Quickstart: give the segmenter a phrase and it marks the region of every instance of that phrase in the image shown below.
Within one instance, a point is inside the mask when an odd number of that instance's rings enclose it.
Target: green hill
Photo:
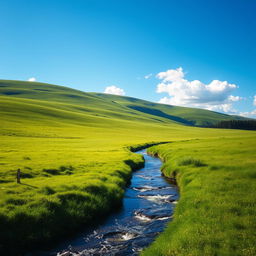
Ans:
[[[229,120],[236,119],[234,120],[245,119],[241,117],[229,115],[207,110],[194,108],[181,107],[155,103],[151,102],[130,97],[119,96],[113,95],[108,95],[100,93],[96,93],[96,95],[107,100],[113,100],[111,101],[127,107],[130,109],[135,110],[144,114],[151,115],[162,118],[177,122],[181,124],[199,126],[203,126],[216,123],[221,120]]]
[[[24,115],[29,115],[31,103],[35,107],[37,104],[37,108],[34,112],[38,114],[56,118],[65,118],[68,120],[84,122],[87,118],[90,124],[91,122],[95,123],[103,121],[102,118],[120,119],[134,121],[161,123],[176,123],[188,125],[202,126],[212,124],[224,120],[238,119],[239,117],[232,116],[206,110],[173,106],[154,103],[134,98],[96,93],[87,93],[65,87],[35,82],[9,81],[2,80],[0,83],[0,96],[5,96],[5,108],[10,109],[7,104],[24,104]],[[15,98],[15,103],[12,102]],[[20,99],[27,99],[25,101]]]

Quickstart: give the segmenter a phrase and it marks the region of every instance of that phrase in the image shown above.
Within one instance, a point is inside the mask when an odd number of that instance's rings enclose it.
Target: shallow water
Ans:
[[[147,155],[145,150],[136,152],[143,155],[145,159],[145,167],[133,173],[130,186],[126,190],[122,208],[117,212],[108,217],[105,222],[95,228],[81,234],[73,240],[66,241],[53,250],[48,252],[37,254],[38,255],[79,256],[106,255],[115,256],[138,255],[141,250],[149,245],[164,228],[171,219],[174,207],[177,202],[178,196],[177,188],[161,175],[160,170],[162,163],[159,159]]]

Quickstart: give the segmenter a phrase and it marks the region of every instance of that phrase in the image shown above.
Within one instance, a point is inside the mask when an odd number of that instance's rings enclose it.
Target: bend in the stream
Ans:
[[[162,163],[160,159],[147,154],[145,149],[135,153],[144,155],[145,162],[145,166],[133,173],[129,187],[126,189],[123,201],[123,205],[119,211],[112,214],[101,224],[93,229],[85,232],[81,234],[74,239],[64,242],[52,251],[36,254],[43,256],[49,255],[68,256],[93,256],[91,255],[131,256],[138,255],[141,250],[151,244],[159,233],[161,233],[166,225],[171,219],[175,205],[178,199],[178,191],[176,186],[167,179],[161,175],[161,167]]]

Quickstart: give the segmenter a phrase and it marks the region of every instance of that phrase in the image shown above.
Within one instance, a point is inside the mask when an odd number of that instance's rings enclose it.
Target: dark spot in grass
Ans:
[[[77,203],[82,202],[83,202],[87,199],[89,199],[89,195],[83,194],[84,193],[74,192],[66,192],[64,193],[59,194],[56,196],[60,199],[62,203],[67,203],[68,201],[79,202]]]
[[[67,168],[66,166],[60,166],[59,169],[60,172],[64,172]]]
[[[238,222],[234,223],[234,226],[235,228],[240,230],[245,229],[245,226]]]
[[[84,191],[94,194],[99,194],[103,195],[107,193],[108,192],[106,187],[103,185],[88,185],[90,186],[86,186],[84,189]]]
[[[9,199],[7,199],[6,202],[7,204],[18,205],[24,205],[26,202],[27,201],[23,199],[11,198]]]
[[[73,174],[73,172],[68,170],[66,171],[62,174],[69,175]]]
[[[60,166],[59,169],[51,168],[47,169],[43,169],[43,172],[53,175],[69,175],[73,173],[71,172],[75,169],[74,168],[73,166]]]
[[[189,184],[192,180],[191,178],[184,178],[183,185],[184,183],[184,186]]]
[[[23,159],[26,160],[31,160],[31,158],[27,156],[24,156]]]
[[[21,172],[20,177],[23,178],[32,178],[35,176],[29,173],[27,173]]]
[[[248,177],[255,179],[256,179],[256,172],[250,172],[248,175]]]
[[[210,170],[216,170],[220,169],[220,166],[213,165],[215,166],[210,166]]]
[[[232,207],[229,209],[229,213],[230,212],[235,215],[238,216],[242,215],[241,214],[241,209],[237,207]]]
[[[0,179],[0,184],[3,183],[7,183],[12,181],[10,180],[8,180]]]
[[[190,158],[189,156],[189,158],[185,158],[181,160],[180,159],[179,165],[182,166],[186,166],[191,165],[195,167],[200,167],[207,166],[207,164],[206,164],[199,159]]]
[[[50,195],[55,193],[55,190],[52,188],[48,186],[46,186],[42,188],[40,192],[46,195]]]
[[[43,169],[43,172],[45,172],[52,175],[59,175],[60,174],[60,170],[56,169]]]

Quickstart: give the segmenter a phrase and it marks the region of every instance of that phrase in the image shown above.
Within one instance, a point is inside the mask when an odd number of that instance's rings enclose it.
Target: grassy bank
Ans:
[[[177,255],[189,255],[193,256],[204,255],[233,255],[244,255],[251,256],[256,255],[256,248],[255,244],[256,236],[256,201],[255,197],[256,189],[256,172],[255,168],[256,164],[255,152],[256,144],[256,137],[254,133],[250,138],[231,138],[205,139],[191,140],[155,146],[148,149],[151,154],[158,155],[165,161],[161,171],[168,177],[175,177],[179,185],[181,197],[177,205],[173,219],[165,230],[148,249],[147,249],[140,255],[147,256],[168,255],[172,256]]]
[[[78,169],[70,165],[57,168],[42,169],[41,173],[37,175],[29,175],[29,168],[22,172],[22,184],[17,184],[10,182],[2,183],[0,222],[0,239],[1,243],[0,252],[5,255],[14,255],[38,248],[43,245],[50,245],[67,235],[70,235],[83,227],[96,223],[107,214],[120,206],[126,184],[129,182],[133,170],[143,167],[144,161],[142,156],[127,154],[119,159],[116,154],[115,162],[101,164],[96,162],[90,169],[82,168]]]

